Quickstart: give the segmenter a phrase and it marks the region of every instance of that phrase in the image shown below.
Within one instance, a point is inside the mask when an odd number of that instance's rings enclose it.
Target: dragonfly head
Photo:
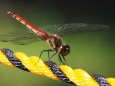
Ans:
[[[60,49],[59,53],[64,56],[68,55],[70,52],[70,46],[65,44],[63,44],[62,46],[61,44],[59,51]]]

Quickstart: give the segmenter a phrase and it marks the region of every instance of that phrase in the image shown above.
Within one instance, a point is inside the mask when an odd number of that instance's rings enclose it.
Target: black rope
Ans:
[[[64,71],[60,71],[62,70],[56,65],[57,64],[51,61],[44,61],[44,62],[51,70],[59,79],[68,83],[73,84],[75,84],[71,81],[70,81],[68,77],[66,77],[66,75],[62,72]]]
[[[29,71],[24,65],[23,65],[21,61],[17,58],[16,57],[13,52],[9,49],[4,48],[2,49],[1,50],[12,64],[18,68],[22,70],[30,72]]]
[[[109,84],[103,76],[98,74],[92,74],[91,76],[97,81],[100,86],[111,86]]]

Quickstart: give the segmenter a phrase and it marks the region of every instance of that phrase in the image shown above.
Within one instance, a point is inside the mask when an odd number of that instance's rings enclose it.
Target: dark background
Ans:
[[[52,1],[48,0],[18,0],[0,0],[0,34],[7,33],[12,31],[16,31],[20,29],[25,29],[25,27],[14,19],[9,16],[6,12],[10,10],[19,14],[32,23],[38,27],[42,27],[42,26],[58,24],[71,23],[78,23],[99,24],[104,24],[109,26],[110,27],[108,31],[102,32],[93,32],[80,34],[76,34],[71,36],[65,37],[63,37],[63,40],[71,46],[71,54],[66,57],[67,61],[72,68],[76,69],[80,68],[85,70],[89,73],[91,74],[93,73],[100,74],[106,77],[115,77],[115,70],[114,66],[115,56],[115,28],[114,24],[115,16],[115,11],[114,2],[109,1],[95,0],[60,0],[62,1],[56,0]],[[2,65],[1,65],[0,69],[0,73],[1,79],[0,77],[1,82],[1,86],[7,86],[11,85],[12,86],[36,86],[40,85],[45,86],[49,85],[62,86],[71,86],[61,81],[58,81],[52,80],[46,77],[40,76],[31,73],[20,71],[22,70],[12,68]],[[15,45],[11,43],[4,43],[0,42],[0,48],[7,48],[11,49],[15,52],[19,52],[20,51],[25,53],[29,56],[34,55],[39,56],[41,50],[49,48],[44,42],[30,44],[30,45],[21,46],[19,45]],[[52,60],[57,63],[60,64],[55,56]],[[44,55],[42,59],[47,61],[46,55]]]

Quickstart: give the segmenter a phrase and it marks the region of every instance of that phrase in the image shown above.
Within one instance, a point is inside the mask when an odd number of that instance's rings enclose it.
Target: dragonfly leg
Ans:
[[[43,53],[44,52],[48,52],[48,59],[50,56],[49,52],[53,51],[55,50],[49,49],[47,50],[42,50],[39,56],[39,58],[37,62],[35,63],[39,62],[40,59]]]
[[[43,52],[48,52],[48,56],[49,60],[49,62],[51,58],[57,54],[57,52],[56,52],[52,55],[50,57],[50,52],[56,51],[52,49],[47,49],[49,50],[42,50],[40,54],[39,58],[41,58]],[[59,54],[58,53],[59,60],[61,63],[66,64],[67,64],[66,61],[65,57],[63,55]]]
[[[39,58],[41,58],[43,52],[48,52],[48,57],[49,59],[50,57],[50,53],[49,52],[53,52],[55,50],[51,49],[47,49],[49,50],[42,50],[40,54]]]
[[[50,60],[53,56],[57,54],[57,52],[54,53],[54,54],[49,57],[49,62]]]
[[[59,57],[59,61],[65,65],[66,64],[67,64],[66,60],[64,56],[59,54],[58,57]],[[63,61],[62,59],[63,57]]]

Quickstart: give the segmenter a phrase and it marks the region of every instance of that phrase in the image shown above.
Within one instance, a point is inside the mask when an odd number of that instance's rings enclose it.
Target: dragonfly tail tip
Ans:
[[[11,11],[7,11],[7,14],[11,14],[12,12]]]

